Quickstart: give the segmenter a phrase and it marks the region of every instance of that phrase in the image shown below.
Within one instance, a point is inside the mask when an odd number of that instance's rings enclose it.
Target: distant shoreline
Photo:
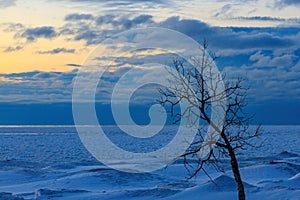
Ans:
[[[61,127],[64,128],[64,127],[68,128],[72,128],[77,126],[78,127],[97,127],[97,125],[0,125],[0,128],[23,128],[21,127],[30,128],[40,128],[38,127],[45,128],[57,128]],[[300,124],[261,124],[261,126],[265,127],[270,126],[300,126]],[[114,127],[119,125],[114,124],[108,125],[104,124],[106,125],[101,125],[101,127]],[[176,125],[168,124],[164,126],[178,126]],[[258,126],[258,124],[251,124],[248,126]],[[154,126],[161,126],[159,125],[151,125]],[[139,125],[142,126],[147,126],[145,125]]]

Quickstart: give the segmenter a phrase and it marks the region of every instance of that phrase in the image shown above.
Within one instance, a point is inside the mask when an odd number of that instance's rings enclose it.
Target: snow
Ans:
[[[236,185],[227,160],[221,161],[225,172],[221,173],[212,168],[205,168],[211,176],[211,180],[201,171],[197,177],[190,180],[186,179],[188,175],[181,159],[166,168],[150,173],[139,174],[120,172],[105,166],[92,157],[82,144],[73,126],[50,126],[46,127],[16,126],[1,126],[0,131],[0,199],[135,199],[237,199],[237,192]],[[300,126],[264,126],[265,132],[260,141],[265,140],[264,145],[258,149],[250,149],[238,155],[241,174],[243,179],[248,199],[300,199],[300,138]],[[106,127],[107,132],[113,137],[120,138],[115,126]],[[163,138],[163,142],[169,139]],[[165,131],[171,132],[170,129]]]

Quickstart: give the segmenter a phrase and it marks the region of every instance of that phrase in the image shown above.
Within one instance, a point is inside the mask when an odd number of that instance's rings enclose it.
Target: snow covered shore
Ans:
[[[206,168],[212,177],[211,181],[206,175],[201,173],[194,179],[186,181],[187,174],[181,159],[167,168],[155,172],[144,174],[133,174],[116,171],[101,164],[90,155],[81,143],[74,127],[0,127],[0,199],[237,199],[236,186],[227,161],[222,161],[226,173],[221,173],[211,168]],[[264,145],[261,149],[250,149],[245,153],[239,155],[240,168],[245,185],[248,199],[300,199],[300,126],[265,126]],[[110,131],[115,131],[114,127],[106,127]]]

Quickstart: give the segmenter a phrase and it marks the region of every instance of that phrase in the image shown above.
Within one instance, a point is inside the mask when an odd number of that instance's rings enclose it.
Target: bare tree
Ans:
[[[175,124],[184,118],[189,119],[189,124],[196,126],[200,123],[209,125],[210,131],[203,128],[197,128],[197,135],[190,147],[183,156],[185,165],[190,172],[192,177],[196,176],[203,169],[205,173],[204,164],[211,164],[221,170],[219,160],[223,157],[229,157],[232,171],[237,184],[238,194],[238,198],[241,200],[245,199],[245,191],[240,172],[236,154],[238,150],[245,149],[247,145],[253,146],[251,139],[258,136],[261,131],[259,126],[254,129],[250,128],[249,124],[252,118],[247,115],[244,111],[246,104],[246,98],[247,88],[242,85],[244,79],[240,78],[232,80],[226,80],[225,74],[221,74],[215,71],[214,61],[218,58],[214,54],[208,53],[208,46],[207,41],[204,41],[197,56],[190,58],[191,66],[188,62],[178,58],[174,59],[171,67],[176,70],[168,70],[174,79],[169,80],[170,85],[168,89],[158,89],[162,95],[159,101],[163,106],[167,107],[173,118]],[[184,100],[189,102],[189,106],[179,112],[175,108]],[[197,166],[190,170],[190,157],[194,157],[197,161]],[[217,120],[212,119],[213,114]],[[211,133],[206,135],[207,131]]]

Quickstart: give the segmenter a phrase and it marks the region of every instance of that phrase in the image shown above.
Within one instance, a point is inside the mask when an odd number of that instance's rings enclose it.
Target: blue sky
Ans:
[[[72,91],[75,76],[82,67],[82,63],[92,49],[103,40],[115,34],[135,28],[156,27],[163,27],[182,32],[200,43],[204,37],[208,40],[211,50],[221,57],[216,61],[220,71],[226,72],[228,78],[239,76],[247,77],[245,82],[250,88],[248,98],[248,111],[256,114],[256,122],[267,124],[300,124],[300,14],[300,3],[296,0],[270,0],[264,1],[230,0],[196,1],[126,0],[112,1],[92,0],[36,1],[32,3],[20,0],[9,1],[5,0],[0,0],[0,10],[3,14],[0,20],[1,27],[0,58],[0,124],[72,124],[72,115],[71,111]],[[111,89],[109,83],[107,87],[99,88],[99,105],[101,109],[107,109],[105,91]],[[145,56],[144,59],[161,59],[159,54]],[[107,117],[106,124],[112,123],[111,117]],[[133,112],[138,112],[141,108],[137,106]],[[115,78],[114,74],[109,74],[109,78]]]

